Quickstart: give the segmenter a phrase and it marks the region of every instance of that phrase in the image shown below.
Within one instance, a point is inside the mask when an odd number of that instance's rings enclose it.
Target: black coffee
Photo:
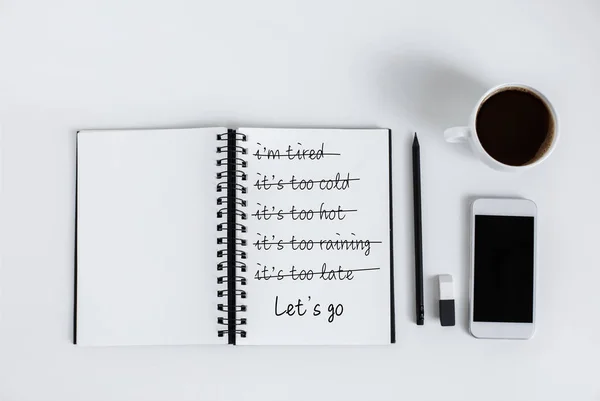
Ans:
[[[490,96],[481,105],[476,118],[476,129],[479,140],[486,152],[496,160],[507,165],[518,166],[526,165],[535,161],[545,153],[552,142],[554,126],[553,118],[545,103],[535,94],[524,89],[508,88]]]

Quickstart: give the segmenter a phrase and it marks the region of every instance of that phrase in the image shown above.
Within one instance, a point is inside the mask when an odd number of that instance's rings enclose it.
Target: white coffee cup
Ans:
[[[468,126],[450,128],[444,131],[444,136],[446,141],[452,143],[459,143],[468,142],[475,153],[484,163],[493,168],[500,171],[514,172],[528,169],[541,163],[548,158],[556,146],[559,134],[558,127],[558,119],[554,108],[547,98],[541,93],[535,89],[526,85],[520,84],[502,84],[491,89],[482,96],[477,103],[471,115]],[[533,94],[543,101],[552,119],[551,128],[553,131],[548,134],[551,142],[549,144],[545,144],[543,153],[536,156],[532,161],[520,166],[516,166],[505,164],[497,160],[488,154],[480,142],[476,129],[476,125],[477,117],[481,107],[485,101],[497,93],[513,89],[529,92]]]

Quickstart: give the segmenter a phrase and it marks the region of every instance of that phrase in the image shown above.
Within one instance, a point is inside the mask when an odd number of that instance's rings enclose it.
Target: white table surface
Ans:
[[[485,400],[600,400],[600,267],[598,262],[600,211],[598,206],[600,162],[600,1],[579,1],[411,1],[401,0],[341,1],[141,1],[62,1],[7,0],[0,2],[0,114],[2,162],[2,264],[0,272],[0,400]],[[397,345],[379,347],[162,347],[78,348],[71,344],[72,319],[75,163],[75,130],[85,128],[182,127],[211,125],[389,127],[394,130]],[[468,240],[467,235],[468,200],[482,195],[521,196],[535,200],[539,208],[538,332],[532,341],[482,341],[469,336],[466,325]],[[561,139],[555,154],[542,166],[519,176],[495,172],[482,165],[462,147],[443,143],[442,128],[464,123],[475,100],[490,86],[509,81],[525,82],[543,91],[554,103],[561,119]],[[413,252],[409,144],[412,130],[420,133],[422,150],[426,299],[426,326],[413,324]],[[435,314],[434,275],[441,273],[454,274],[458,296],[457,327],[441,328]]]

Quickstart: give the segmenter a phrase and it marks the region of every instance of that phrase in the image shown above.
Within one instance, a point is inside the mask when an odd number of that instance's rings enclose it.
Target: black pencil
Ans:
[[[421,188],[420,165],[420,147],[416,132],[415,134],[412,147],[413,163],[413,184],[414,206],[414,233],[415,255],[415,269],[416,319],[417,325],[424,325],[424,307],[423,284],[423,271],[422,248],[422,231],[421,208]]]

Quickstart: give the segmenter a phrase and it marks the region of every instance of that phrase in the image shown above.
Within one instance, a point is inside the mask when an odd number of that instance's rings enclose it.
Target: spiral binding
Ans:
[[[220,193],[226,192],[226,196],[217,196],[217,205],[221,206],[217,211],[217,218],[225,220],[217,225],[217,232],[225,232],[227,236],[217,237],[217,244],[225,246],[217,251],[217,258],[222,259],[217,265],[217,271],[227,273],[217,277],[217,284],[225,286],[217,291],[217,297],[226,298],[226,302],[217,303],[217,310],[226,316],[217,317],[217,323],[227,327],[218,331],[218,337],[228,336],[228,343],[235,344],[237,336],[246,337],[246,331],[237,327],[247,325],[247,319],[238,317],[237,314],[246,312],[248,305],[238,304],[238,299],[246,299],[247,295],[246,291],[235,287],[247,285],[247,279],[241,273],[247,272],[247,266],[244,261],[248,255],[242,248],[248,245],[246,239],[239,238],[239,233],[246,233],[247,229],[245,225],[239,222],[247,219],[247,214],[241,209],[247,207],[247,202],[238,196],[247,192],[247,188],[244,184],[247,179],[247,175],[242,169],[247,168],[247,162],[239,156],[247,155],[248,150],[238,143],[247,141],[246,135],[230,129],[227,133],[217,135],[217,141],[226,141],[225,145],[217,146],[217,153],[224,156],[217,159],[217,166],[226,168],[224,170],[217,172],[217,180],[222,180],[217,183],[216,191]]]

